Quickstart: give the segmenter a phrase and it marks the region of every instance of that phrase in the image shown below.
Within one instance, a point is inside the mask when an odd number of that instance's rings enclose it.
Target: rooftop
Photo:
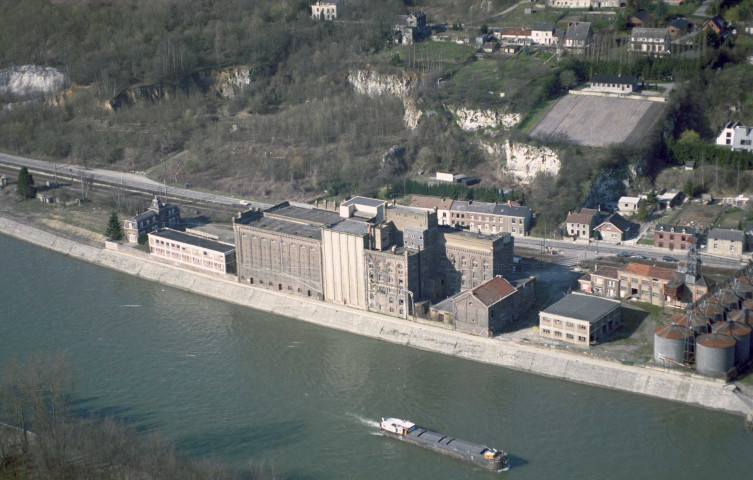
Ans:
[[[215,241],[205,238],[170,229],[164,229],[149,234],[150,236],[187,244],[223,253],[228,253],[235,250],[235,245],[228,244]]]
[[[318,240],[321,241],[321,226],[304,223],[297,221],[293,221],[283,218],[279,218],[272,216],[255,216],[243,221],[235,222],[237,223],[244,224],[254,228],[295,236]]]
[[[741,230],[719,229],[712,229],[708,235],[708,239],[712,240],[744,241],[744,234]]]
[[[382,200],[365,197],[360,196],[356,196],[342,203],[341,206],[357,205],[361,205],[369,207],[377,207],[380,205],[387,203],[385,200]]]
[[[662,279],[672,281],[675,277],[675,271],[671,269],[636,263],[630,263],[620,270],[621,273],[627,273],[649,277]]]
[[[284,202],[264,211],[265,216],[287,219],[319,225],[329,225],[339,222],[341,219],[338,212],[311,207],[293,206],[288,202]]]
[[[498,276],[485,282],[471,290],[472,294],[488,307],[496,303],[517,291],[507,280],[500,276]]]
[[[597,276],[606,278],[619,279],[619,273],[617,268],[607,266],[598,268],[598,265],[596,270],[592,273],[592,276]]]
[[[572,293],[545,309],[543,313],[568,317],[589,322],[594,323],[613,310],[620,307],[621,303],[618,301],[595,296],[576,293]]]
[[[469,201],[461,201],[457,200],[452,202],[451,210],[456,211],[499,215],[521,217],[526,217],[531,213],[528,207],[518,205],[511,202],[500,204],[496,203]]]
[[[680,233],[693,235],[697,234],[695,228],[687,226],[666,224],[657,224],[654,229],[656,231],[661,232]]]
[[[663,28],[651,28],[637,27],[633,29],[631,35],[631,39],[641,38],[664,39],[668,34],[667,30]]]
[[[330,226],[331,230],[348,234],[361,235],[367,235],[370,227],[370,223],[353,219],[347,219],[331,227]]]
[[[410,202],[409,206],[414,208],[427,209],[432,209],[436,207],[439,210],[449,210],[453,204],[453,200],[427,196],[413,195]]]
[[[592,77],[592,83],[609,83],[623,85],[632,85],[636,83],[638,79],[634,76],[630,75],[621,76],[623,75],[614,75],[602,74],[594,73]]]

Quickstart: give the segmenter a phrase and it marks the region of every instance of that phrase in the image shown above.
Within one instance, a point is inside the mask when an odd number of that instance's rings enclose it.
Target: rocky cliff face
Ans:
[[[462,107],[447,107],[455,116],[457,124],[464,130],[469,132],[487,128],[497,129],[501,127],[507,129],[511,128],[516,125],[522,120],[522,116],[517,113],[504,113],[493,110],[478,110]]]
[[[130,87],[119,94],[114,98],[104,103],[105,109],[116,110],[124,106],[130,106],[140,103],[160,101],[169,97],[169,92],[162,85],[141,85]]]
[[[409,97],[410,91],[416,86],[419,79],[417,75],[404,72],[400,74],[388,74],[380,73],[370,70],[354,70],[349,73],[348,77],[348,81],[353,87],[356,92],[371,96],[375,96],[388,94],[396,96],[402,100],[405,110],[404,121],[407,128],[411,129],[415,129],[422,114],[421,110],[417,106],[414,99]]]
[[[539,173],[549,173],[556,176],[561,168],[561,163],[556,152],[549,148],[545,147],[540,147],[507,141],[505,147],[507,159],[507,171],[516,178],[523,182],[530,182]]]
[[[47,97],[53,95],[58,92],[63,88],[65,81],[65,75],[54,68],[35,65],[26,65],[22,66],[16,66],[0,70],[0,95],[10,96],[19,99],[23,99],[35,97]]]
[[[624,170],[611,170],[609,171],[603,171],[599,173],[592,183],[584,203],[586,207],[593,208],[599,207],[611,202],[615,202],[626,192],[626,187],[629,183],[629,174]]]

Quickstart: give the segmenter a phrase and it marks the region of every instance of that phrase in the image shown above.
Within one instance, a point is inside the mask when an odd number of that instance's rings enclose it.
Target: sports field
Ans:
[[[632,145],[638,142],[652,127],[663,109],[664,103],[635,99],[569,94],[558,100],[534,127],[530,131],[531,137],[544,138],[549,136],[564,137],[575,144],[593,146],[605,146],[617,143]]]

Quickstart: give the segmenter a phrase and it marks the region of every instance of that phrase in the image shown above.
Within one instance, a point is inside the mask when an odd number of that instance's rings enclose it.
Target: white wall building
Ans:
[[[753,150],[753,127],[743,126],[738,123],[740,122],[729,122],[724,128],[716,140],[717,145],[730,147],[733,150]]]
[[[338,11],[341,7],[341,0],[318,0],[315,4],[311,5],[312,19],[317,20],[334,20],[338,18]]]

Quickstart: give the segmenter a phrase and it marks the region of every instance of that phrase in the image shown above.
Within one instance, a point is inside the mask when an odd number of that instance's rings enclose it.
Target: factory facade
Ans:
[[[402,318],[427,313],[429,305],[465,290],[469,290],[512,270],[513,238],[509,232],[486,234],[439,226],[436,211],[390,204],[386,201],[363,197],[355,197],[344,202],[334,211],[285,202],[263,211],[253,209],[239,214],[233,220],[236,243],[236,264],[239,282]]]

